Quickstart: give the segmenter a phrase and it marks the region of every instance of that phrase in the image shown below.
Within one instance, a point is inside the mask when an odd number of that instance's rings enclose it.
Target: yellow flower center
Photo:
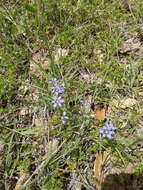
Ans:
[[[106,130],[105,133],[108,134],[110,132]]]

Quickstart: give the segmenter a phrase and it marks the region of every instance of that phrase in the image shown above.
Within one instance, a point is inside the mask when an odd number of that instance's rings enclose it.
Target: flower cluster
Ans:
[[[113,126],[114,125],[110,123],[108,124],[107,124],[104,126],[103,127],[100,131],[99,129],[99,133],[103,135],[101,136],[104,138],[112,139],[114,134],[115,134],[115,130],[117,129]]]
[[[56,95],[57,96],[62,93],[64,92],[65,85],[63,84],[58,84],[60,85],[53,86],[52,89],[52,93]]]
[[[62,107],[62,105],[64,102],[64,101],[61,96],[58,95],[62,94],[65,90],[65,85],[64,83],[60,83],[58,79],[57,78],[53,78],[50,82],[49,80],[49,84],[53,86],[51,86],[52,92],[53,96],[54,94],[52,102],[53,103],[53,107],[56,108]],[[62,123],[65,124],[65,121],[69,118],[66,116],[66,112],[63,112],[61,118]]]
[[[57,78],[53,78],[50,82],[49,80],[49,84],[51,84],[52,85],[51,90],[52,88],[52,92],[54,96],[53,97],[53,102],[52,100],[53,106],[54,108],[59,107],[63,106],[62,105],[62,103],[64,103],[64,101],[61,96],[57,96],[61,94],[65,91],[65,86],[62,82],[62,84],[60,84],[58,79]]]
[[[53,96],[53,101],[52,99],[53,107],[56,108],[62,107],[63,102],[64,104],[64,99],[62,99],[62,97],[60,95],[65,92],[65,85],[64,83],[60,83],[58,79],[57,78],[53,78],[49,83],[51,85],[51,89]],[[99,130],[99,132],[102,136],[102,138],[112,139],[115,134],[115,132],[116,128],[114,127],[112,123],[107,123],[106,125],[102,127],[103,128]],[[81,109],[84,110],[89,110],[91,108],[91,104],[90,100],[83,100],[79,101],[82,103]],[[61,115],[61,120],[62,124],[65,124],[67,119],[69,119],[66,112],[64,111]]]

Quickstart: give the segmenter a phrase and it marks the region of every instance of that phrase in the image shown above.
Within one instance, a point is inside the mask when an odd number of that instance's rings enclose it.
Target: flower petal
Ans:
[[[108,135],[105,134],[103,134],[102,137],[104,138]]]
[[[57,96],[54,96],[53,99],[56,100],[58,99]]]
[[[114,131],[110,131],[110,133],[108,134],[114,135],[116,133]]]
[[[65,120],[62,120],[62,124],[65,124]]]
[[[110,139],[114,138],[112,137],[111,134],[107,134],[107,138]]]
[[[103,130],[108,130],[108,127],[107,126],[103,126]]]
[[[103,133],[103,130],[99,130],[99,133]]]
[[[65,116],[66,114],[65,110],[62,115]]]
[[[53,106],[55,109],[57,106],[57,104],[55,102]]]
[[[65,101],[62,99],[61,98],[60,103],[63,103]]]

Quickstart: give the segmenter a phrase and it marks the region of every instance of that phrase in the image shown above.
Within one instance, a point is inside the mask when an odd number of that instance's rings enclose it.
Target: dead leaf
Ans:
[[[120,107],[124,109],[125,108],[131,107],[135,105],[136,103],[137,105],[137,100],[136,100],[133,98],[125,98],[121,100],[120,103]]]
[[[100,185],[102,183],[103,179],[102,173],[102,169],[103,155],[104,154],[100,153],[96,155],[96,158],[94,164],[94,168],[93,172],[94,170],[94,175],[98,182],[100,182]]]
[[[129,163],[125,169],[124,168],[123,173],[129,173],[129,174],[133,173],[133,167],[134,167],[133,163]]]
[[[24,116],[28,114],[29,114],[28,108],[24,107],[16,113],[18,114],[16,115],[20,116]]]
[[[77,190],[81,190],[82,188],[82,183],[80,181],[80,175],[79,177],[78,173],[70,173],[70,180],[71,178],[69,185],[68,184],[68,189]]]
[[[80,75],[81,73],[81,80],[84,80],[88,83],[93,83],[96,79],[97,81],[97,76],[96,78],[95,74],[89,73],[91,74],[81,72]]]
[[[96,119],[103,120],[106,118],[107,107],[102,104],[95,104],[92,112],[92,116]]]
[[[143,91],[141,91],[137,94],[140,96],[143,96]]]
[[[29,177],[30,176],[29,173],[22,173],[19,178],[14,189],[15,190],[22,190],[22,186],[24,183]]]
[[[123,0],[121,5],[120,6],[121,9],[126,9],[128,11],[132,12],[132,10],[130,0]]]
[[[30,61],[30,72],[33,73],[40,74],[40,68],[45,69],[45,70],[49,68],[50,59],[46,56],[48,56],[48,52],[46,50],[42,49],[37,52],[33,53],[32,58]]]
[[[105,178],[108,173],[110,162],[110,154],[107,150],[107,152],[100,153],[96,155],[96,158],[94,162],[94,166],[93,173],[94,171],[94,176],[96,179],[98,183],[97,185],[97,189],[99,190],[101,189],[101,185],[104,181]]]
[[[80,77],[79,75],[80,80],[82,80],[83,82],[83,80],[88,83],[94,83],[96,81],[97,84],[100,84],[104,81],[102,79],[98,77],[98,79],[95,73],[90,71],[86,68],[87,69],[81,68],[79,68]]]
[[[54,140],[49,141],[46,147],[46,152],[50,153],[51,154],[57,151],[59,143],[60,142],[56,139],[52,139]]]
[[[33,61],[37,63],[42,62],[46,60],[47,60],[48,52],[46,50],[42,49],[40,49],[40,50],[34,53],[33,53],[31,61],[33,62]]]
[[[54,52],[55,61],[58,62],[60,58],[60,57],[67,56],[69,51],[70,50],[66,49],[59,48],[55,50],[57,51]]]
[[[104,120],[106,115],[106,109],[102,108],[104,109],[99,109],[95,110],[94,114],[95,118],[100,120]]]
[[[110,102],[111,107],[117,107],[118,109],[119,105],[119,100],[115,99],[111,99],[113,100]]]
[[[135,106],[133,105],[137,104],[137,100],[133,98],[124,98],[120,100],[114,99],[112,100],[111,105],[112,106],[113,106],[124,109],[130,107]]]
[[[47,126],[48,124],[47,120],[43,118],[41,117],[43,116],[38,117],[40,116],[36,115],[32,117],[32,126]]]
[[[123,43],[121,46],[120,51],[120,53],[127,53],[127,52],[139,50],[141,47],[141,43],[137,36],[133,37],[131,37],[124,42]]]

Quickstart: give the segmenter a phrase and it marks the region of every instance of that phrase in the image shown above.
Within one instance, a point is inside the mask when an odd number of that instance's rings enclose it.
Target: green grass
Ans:
[[[20,185],[22,189],[29,190],[64,190],[69,189],[73,175],[76,174],[77,178],[83,189],[95,189],[97,182],[93,172],[95,156],[100,152],[109,152],[111,158],[110,163],[112,169],[118,169],[122,172],[130,162],[134,166],[132,173],[139,175],[143,172],[142,154],[141,150],[142,146],[142,123],[143,109],[142,105],[143,79],[142,42],[143,16],[143,7],[142,0],[131,1],[132,12],[126,9],[121,7],[123,1],[89,0],[59,0],[47,1],[49,0],[19,1],[2,1],[0,8],[0,120],[1,127],[0,144],[0,189],[10,190],[15,188],[17,182],[25,172],[28,176]],[[48,83],[54,77],[65,83],[66,88],[62,96],[65,101],[64,106],[59,109],[54,109],[51,102],[52,98],[51,88]],[[105,120],[99,120],[92,117],[91,110],[82,110],[80,100],[87,99],[91,96],[96,109],[97,104],[103,104],[109,108]],[[117,128],[115,138],[110,141],[100,138],[98,131],[106,122],[112,122]],[[137,50],[133,48],[129,51],[122,52],[127,39],[136,38],[140,43]],[[128,98],[136,99],[136,103],[132,105],[130,101],[129,106],[114,105],[113,100],[121,101]],[[61,122],[61,112],[66,111],[69,118],[64,126]],[[57,54],[60,49],[65,51],[68,54],[63,56]]]

